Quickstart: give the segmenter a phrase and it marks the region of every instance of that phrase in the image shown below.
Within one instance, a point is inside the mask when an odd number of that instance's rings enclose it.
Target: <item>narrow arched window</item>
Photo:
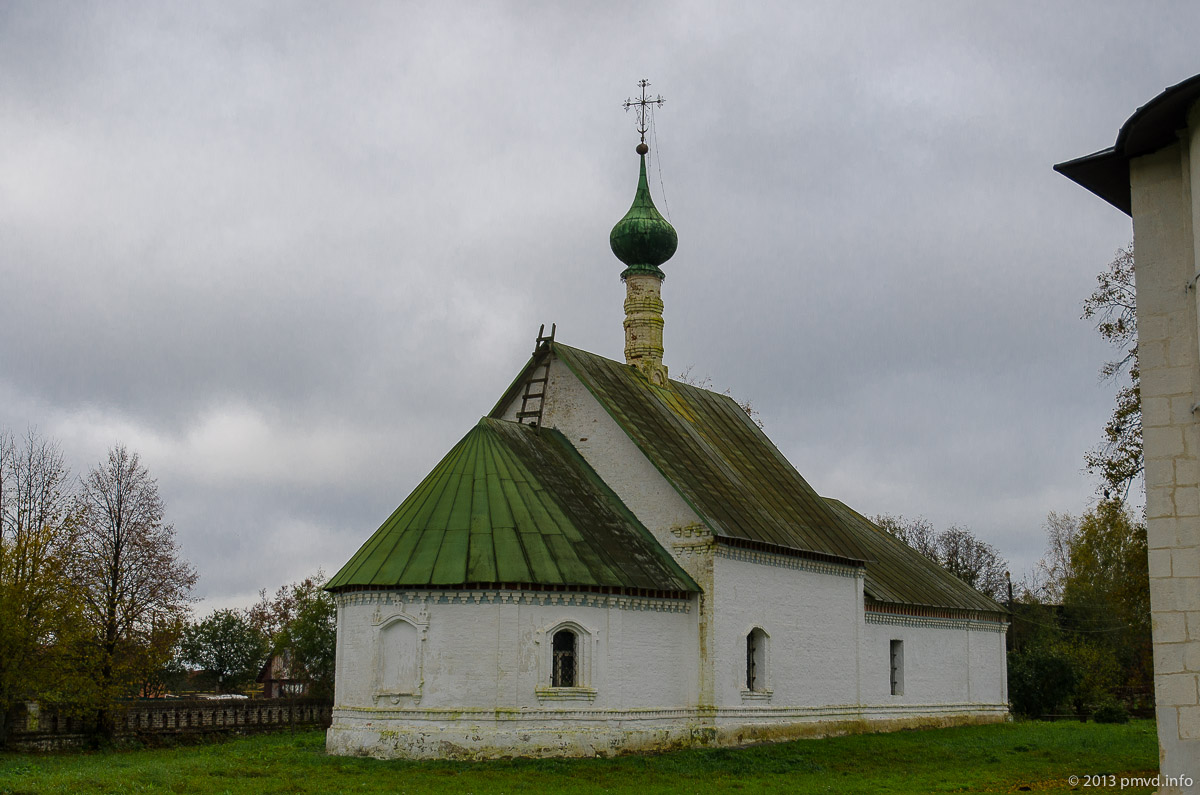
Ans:
[[[765,632],[759,628],[755,628],[746,637],[746,690],[751,691],[763,691],[767,689],[766,666],[766,645],[767,641]]]
[[[576,634],[570,630],[564,629],[554,633],[552,646],[553,650],[552,681],[552,687],[576,687],[577,659],[577,641]]]

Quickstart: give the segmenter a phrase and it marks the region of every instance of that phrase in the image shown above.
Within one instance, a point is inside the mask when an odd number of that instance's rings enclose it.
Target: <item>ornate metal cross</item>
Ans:
[[[638,129],[641,139],[641,144],[645,145],[645,134],[647,130],[647,109],[654,104],[660,107],[666,102],[661,95],[653,99],[647,99],[646,89],[650,84],[648,80],[642,79],[638,84],[642,92],[641,99],[628,99],[622,104],[626,111],[633,107],[637,115]]]

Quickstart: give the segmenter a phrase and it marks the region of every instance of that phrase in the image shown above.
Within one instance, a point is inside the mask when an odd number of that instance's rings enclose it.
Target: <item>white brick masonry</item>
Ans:
[[[1136,282],[1143,416],[1150,582],[1154,640],[1155,686],[1162,775],[1200,780],[1200,690],[1200,635],[1189,631],[1188,618],[1200,610],[1200,429],[1193,409],[1200,394],[1200,352],[1195,277],[1200,248],[1194,230],[1200,227],[1200,138],[1195,107],[1179,143],[1129,162],[1136,259]],[[1163,788],[1164,793],[1185,791],[1177,788]]]

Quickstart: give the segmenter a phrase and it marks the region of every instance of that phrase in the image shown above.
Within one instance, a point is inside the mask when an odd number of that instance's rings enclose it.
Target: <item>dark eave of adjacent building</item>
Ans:
[[[1134,158],[1150,154],[1178,141],[1178,131],[1186,127],[1188,110],[1200,97],[1200,75],[1196,75],[1167,89],[1138,109],[1122,126],[1113,147],[1054,165],[1055,170],[1095,194],[1126,214],[1131,216],[1131,199],[1129,177],[1129,163]]]

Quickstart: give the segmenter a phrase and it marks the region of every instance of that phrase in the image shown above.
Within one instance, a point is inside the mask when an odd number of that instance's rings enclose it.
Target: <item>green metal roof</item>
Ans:
[[[619,260],[628,265],[621,278],[640,273],[655,275],[661,279],[664,275],[659,266],[671,258],[677,249],[678,239],[676,231],[655,207],[648,187],[645,157],[642,153],[639,180],[632,205],[627,213],[612,229],[610,235],[610,247]]]
[[[841,504],[820,497],[732,398],[673,380],[665,386],[651,385],[637,369],[555,341],[540,349],[526,369],[551,352],[563,361],[718,538],[738,539],[866,565],[866,595],[879,601],[998,612],[1002,608],[928,560]],[[501,412],[520,383],[520,377],[492,413]]]
[[[359,587],[524,585],[595,588],[681,593],[701,590],[558,432],[485,417],[449,453],[326,586],[331,590]]]
[[[551,349],[585,385],[636,444],[718,536],[734,537],[855,560],[867,559],[863,546],[839,530],[840,523],[824,500],[811,488],[738,404],[728,396],[675,381],[665,386],[652,386],[636,368],[555,342]]]
[[[993,600],[973,588],[837,499],[826,498],[827,502],[845,523],[848,530],[857,533],[867,547],[871,556],[866,568],[865,592],[869,597],[878,602],[964,609],[988,612],[1005,612],[1004,608]]]

